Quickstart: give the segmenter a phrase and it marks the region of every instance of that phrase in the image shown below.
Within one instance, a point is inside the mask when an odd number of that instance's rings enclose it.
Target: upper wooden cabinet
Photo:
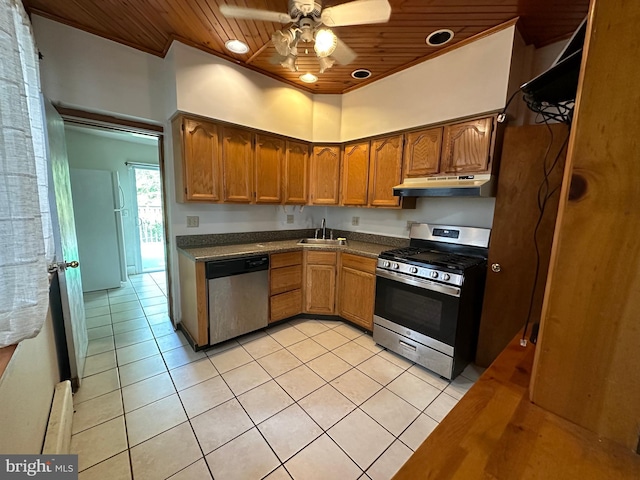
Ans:
[[[223,185],[223,198],[225,202],[240,203],[251,203],[254,197],[253,192],[253,133],[243,129],[233,128],[226,126],[222,128],[222,159]]]
[[[285,155],[285,141],[279,138],[263,135],[256,135],[255,152],[255,203],[271,203],[278,204],[282,202],[282,186],[283,170]]]
[[[286,141],[286,148],[284,174],[284,204],[296,204],[303,205],[307,203],[308,194],[307,191],[307,182],[309,158],[309,145],[305,143],[292,141]]]
[[[438,127],[412,132],[405,134],[404,157],[404,177],[420,177],[439,173],[443,132],[443,127]]]
[[[186,117],[178,117],[172,121],[177,201],[182,202],[217,202],[221,200],[220,190],[221,186],[220,175],[220,127],[214,123]]]
[[[343,151],[341,181],[342,179],[341,198],[340,205],[367,205],[368,201],[369,167],[369,161],[370,147],[369,142],[359,142],[361,143],[346,144]]]
[[[394,197],[392,188],[401,183],[403,178],[437,175],[470,175],[495,171],[498,163],[491,161],[494,155],[499,158],[500,135],[494,131],[495,116],[368,140],[356,141],[342,145],[317,145],[310,149],[310,144],[227,124],[218,124],[187,115],[179,115],[172,120],[177,202],[239,203],[313,205],[334,205],[391,208],[415,208],[416,197]]]
[[[309,189],[310,189],[310,199],[309,204],[316,205],[338,205],[339,201],[340,171],[340,147],[336,145],[330,145],[328,146],[314,146],[311,161]]]
[[[493,122],[493,117],[489,117],[445,126],[444,130],[444,146],[442,160],[442,171],[446,173],[460,174],[488,172],[489,164]]]
[[[402,157],[403,137],[401,135],[372,140],[371,145],[369,179],[368,202],[369,206],[388,207],[400,207],[401,203],[400,197],[393,196],[393,187],[401,183],[402,177]]]

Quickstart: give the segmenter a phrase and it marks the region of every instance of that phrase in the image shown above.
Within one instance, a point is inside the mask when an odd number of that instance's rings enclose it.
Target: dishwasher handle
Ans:
[[[254,272],[268,270],[269,266],[269,259],[268,255],[255,256],[223,260],[211,261],[206,263],[205,267],[207,279],[212,279],[225,277]]]

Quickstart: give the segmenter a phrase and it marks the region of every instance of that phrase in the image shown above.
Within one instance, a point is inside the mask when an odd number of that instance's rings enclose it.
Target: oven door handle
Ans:
[[[408,275],[402,273],[385,271],[387,270],[377,269],[375,274],[380,277],[400,282],[401,283],[417,287],[423,289],[437,292],[456,297],[460,297],[461,289],[458,287],[440,284],[426,279],[421,279]]]

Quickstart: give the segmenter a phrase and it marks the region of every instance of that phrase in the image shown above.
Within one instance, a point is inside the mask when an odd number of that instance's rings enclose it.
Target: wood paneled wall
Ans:
[[[624,0],[593,0],[588,27],[583,66],[568,153],[550,269],[543,308],[543,315],[530,397],[536,404],[636,451],[640,430],[640,283],[640,174],[638,122],[640,63],[640,45],[637,26],[640,19],[640,2]]]

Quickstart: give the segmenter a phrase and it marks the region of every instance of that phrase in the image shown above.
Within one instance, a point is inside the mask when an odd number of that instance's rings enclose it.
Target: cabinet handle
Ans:
[[[501,270],[501,265],[498,263],[493,263],[491,266],[491,270],[496,273],[499,273]]]

